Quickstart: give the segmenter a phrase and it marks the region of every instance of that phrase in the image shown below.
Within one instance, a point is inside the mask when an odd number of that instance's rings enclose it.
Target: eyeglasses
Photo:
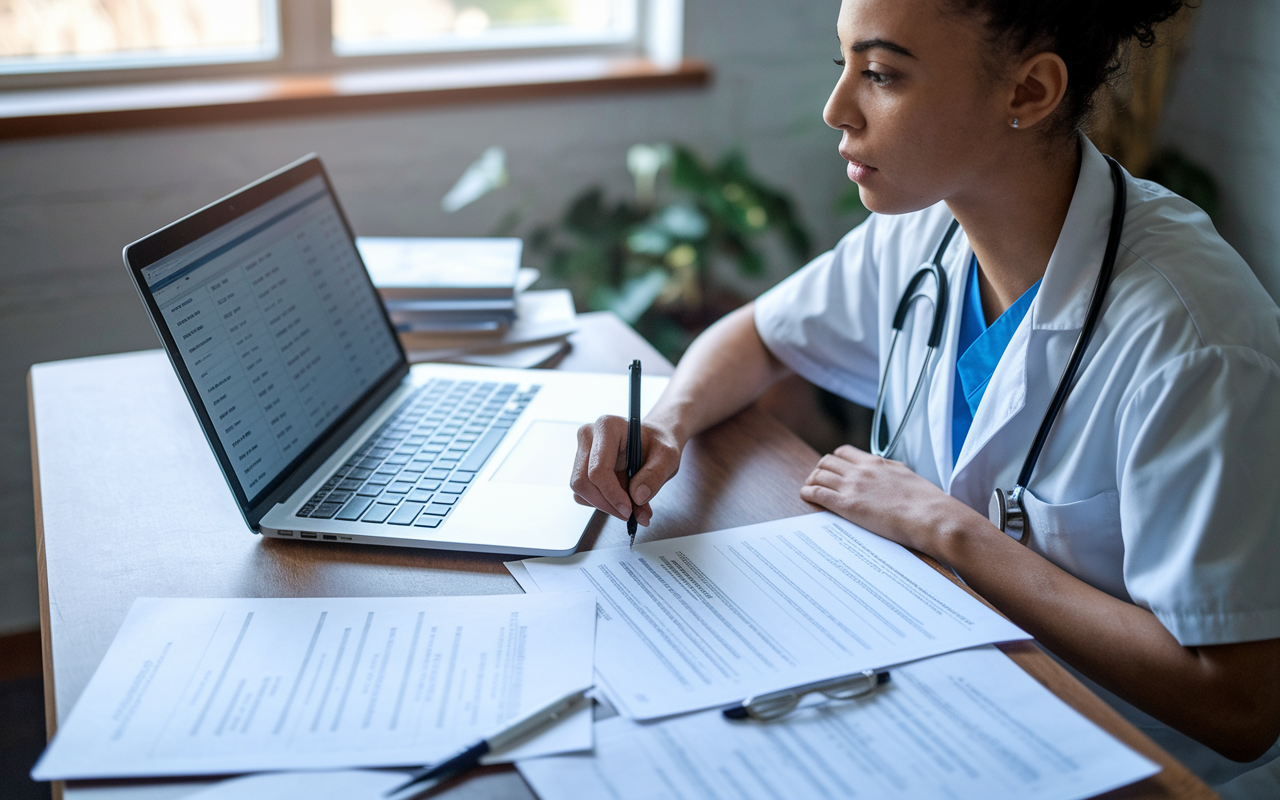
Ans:
[[[871,694],[890,680],[890,673],[886,670],[866,670],[848,676],[816,682],[773,693],[748,698],[739,706],[727,709],[723,712],[726,717],[732,719],[742,719],[749,718],[761,721],[776,719],[793,711],[808,694],[819,693],[832,700],[847,700]]]

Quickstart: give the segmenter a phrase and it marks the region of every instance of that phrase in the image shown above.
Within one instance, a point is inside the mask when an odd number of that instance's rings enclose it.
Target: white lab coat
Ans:
[[[1280,396],[1280,311],[1243,261],[1217,234],[1206,215],[1185,199],[1127,175],[1126,218],[1113,278],[1093,342],[1029,483],[1024,503],[1032,531],[1029,547],[1077,577],[1116,597],[1147,607],[1184,646],[1280,638]],[[951,415],[960,312],[972,249],[959,231],[942,260],[949,276],[950,300],[940,357],[894,457],[985,516],[993,487],[1012,487],[1082,326],[1107,239],[1113,195],[1109,169],[1096,147],[1083,140],[1081,169],[1072,203],[1037,296],[998,363],[953,469]],[[887,354],[893,314],[911,274],[930,260],[952,218],[944,203],[898,217],[874,215],[829,251],[761,297],[756,303],[756,325],[766,345],[786,364],[817,385],[871,407]],[[902,333],[885,386],[890,427],[897,425],[919,370],[931,321],[930,305],[920,302]],[[1220,783],[1251,768],[1228,761],[1108,695],[1126,715],[1210,782]],[[1254,766],[1280,753],[1276,746]]]

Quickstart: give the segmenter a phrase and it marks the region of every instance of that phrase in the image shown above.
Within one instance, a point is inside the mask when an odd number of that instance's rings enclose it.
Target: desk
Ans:
[[[519,592],[519,588],[495,555],[264,539],[247,530],[168,361],[160,350],[35,365],[29,383],[47,724],[50,734],[73,707],[136,597],[261,597],[458,595]],[[640,534],[645,539],[672,537],[780,518],[815,510],[799,499],[798,489],[818,455],[772,418],[753,408],[691,441],[679,474],[655,500],[655,523]],[[1108,797],[1209,798],[1214,793],[1031,644],[1022,643],[1004,649],[1023,668],[1096,723],[1164,767],[1160,774]],[[623,372],[632,358],[642,358],[648,374],[669,374],[671,365],[613,314],[582,314],[582,327],[558,369]],[[201,781],[165,782],[55,785],[55,796],[84,800],[128,797],[167,800],[197,790]],[[510,766],[483,770],[442,794],[457,798],[532,798],[531,792]],[[625,524],[597,513],[583,538],[583,548],[625,544]]]

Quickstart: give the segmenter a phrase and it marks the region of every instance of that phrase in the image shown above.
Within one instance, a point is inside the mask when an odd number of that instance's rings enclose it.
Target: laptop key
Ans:
[[[413,482],[397,480],[387,487],[386,492],[393,494],[405,494],[416,486]]]
[[[318,506],[312,514],[312,518],[325,519],[331,518],[341,509],[341,504],[326,502]]]
[[[373,501],[372,497],[364,497],[358,496],[347,502],[335,518],[339,520],[346,520],[351,521],[358,520],[363,513],[369,508]]]
[[[396,508],[395,504],[375,503],[371,509],[361,518],[361,521],[372,523],[384,523]]]
[[[427,471],[425,475],[426,478],[438,480],[443,479],[448,477],[450,473],[449,469],[434,468]]]
[[[448,494],[441,492],[435,496],[434,502],[446,505],[454,505],[458,499],[458,495],[454,494]]]
[[[357,491],[357,496],[370,497],[375,497],[382,493],[382,486],[374,484],[366,484]]]
[[[452,509],[452,507],[448,505],[437,503],[432,503],[426,507],[424,514],[442,517],[446,516]]]
[[[475,443],[471,451],[459,466],[459,469],[471,472],[479,471],[505,435],[506,431],[501,429],[491,429]]]
[[[433,491],[422,489],[415,489],[406,496],[407,501],[419,503],[425,503],[430,501],[433,496]]]
[[[440,492],[448,494],[459,495],[466,491],[467,487],[467,484],[450,481],[444,484],[440,491]]]
[[[424,504],[407,502],[400,505],[387,521],[389,524],[400,525],[410,525],[424,507]]]
[[[416,527],[431,528],[437,528],[443,522],[443,518],[426,514],[422,514],[414,524]]]
[[[469,483],[474,477],[475,473],[461,470],[456,470],[449,479],[452,481],[462,483]]]

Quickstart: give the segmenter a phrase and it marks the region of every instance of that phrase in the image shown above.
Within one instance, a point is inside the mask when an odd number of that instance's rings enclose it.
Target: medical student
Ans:
[[[1081,133],[1097,89],[1118,69],[1127,45],[1152,41],[1151,27],[1179,10],[1180,2],[1092,0],[844,0],[838,18],[840,75],[824,112],[871,217],[834,247],[756,301],[721,320],[691,346],[643,427],[644,467],[624,490],[626,420],[607,416],[581,429],[572,486],[580,502],[648,525],[652,498],[676,471],[689,438],[746,407],[789,370],[860,404],[885,408],[878,444],[902,430],[889,459],[844,446],[819,460],[800,496],[889,539],[937,557],[1202,778],[1242,795],[1280,789],[1267,769],[1280,746],[1280,376],[1280,312],[1245,264],[1192,203],[1112,166]],[[993,490],[1014,488],[1088,317],[1094,330],[1019,498],[1027,534],[995,526],[989,514]],[[895,344],[891,324],[911,278],[936,259],[947,290],[941,320],[933,312],[941,292],[925,274]],[[1089,311],[1110,242],[1115,250],[1095,315]],[[904,415],[922,370],[925,378],[918,402]],[[928,364],[928,339],[936,326],[939,346]]]

